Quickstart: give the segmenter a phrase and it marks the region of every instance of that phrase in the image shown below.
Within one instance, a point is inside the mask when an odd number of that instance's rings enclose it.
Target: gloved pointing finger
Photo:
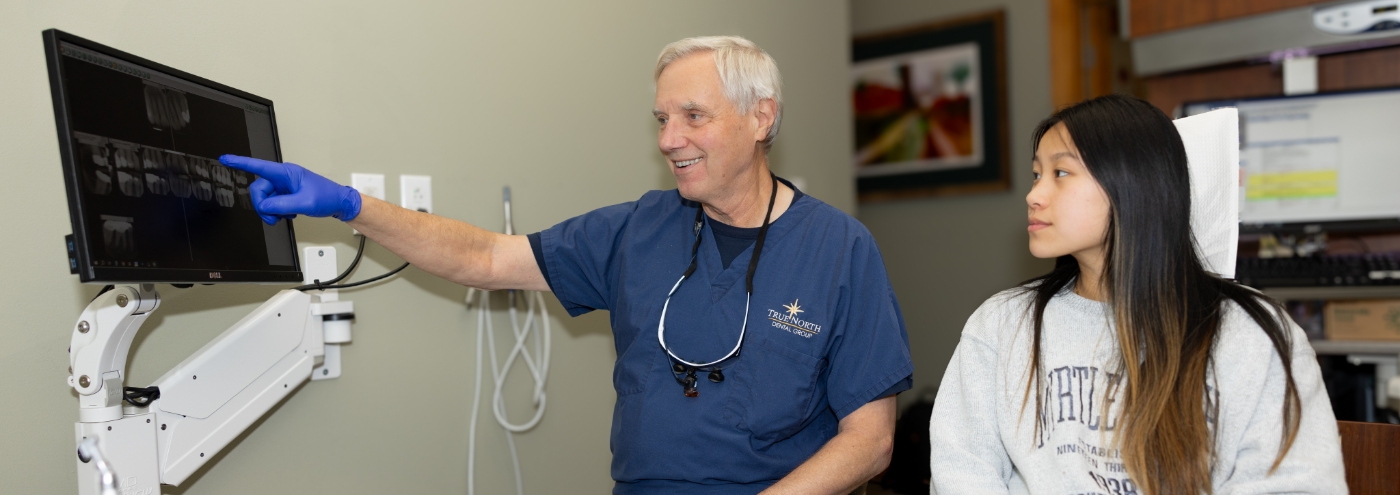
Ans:
[[[316,217],[331,216],[348,222],[357,216],[361,207],[360,192],[350,187],[341,185],[293,163],[280,163],[233,155],[220,156],[220,162],[228,166],[258,175],[259,179],[250,186],[251,198],[257,211],[264,221],[273,220],[268,224],[275,223],[275,218],[291,218],[298,214]]]
[[[275,187],[266,179],[259,177],[250,184],[248,188],[251,201],[262,220],[270,225],[276,224],[280,217],[264,213],[256,206],[261,204],[264,199],[275,193]]]
[[[305,169],[294,164],[282,163],[235,155],[223,155],[218,159],[222,164],[237,169],[252,173],[273,183],[281,193],[288,193],[297,186],[293,182],[292,172],[291,168]]]

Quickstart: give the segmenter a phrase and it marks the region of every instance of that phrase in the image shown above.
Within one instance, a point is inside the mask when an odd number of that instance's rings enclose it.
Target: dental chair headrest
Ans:
[[[1187,153],[1191,192],[1191,228],[1205,269],[1224,278],[1234,279],[1239,229],[1239,166],[1238,113],[1236,108],[1224,108],[1174,121]]]

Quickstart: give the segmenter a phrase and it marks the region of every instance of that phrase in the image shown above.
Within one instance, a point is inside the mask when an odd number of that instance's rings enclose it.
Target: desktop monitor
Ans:
[[[1188,103],[1181,108],[1187,117],[1221,107],[1238,107],[1240,119],[1240,160],[1241,169],[1240,220],[1246,230],[1322,224],[1359,226],[1394,225],[1400,216],[1400,87],[1372,90]]]
[[[248,188],[255,176],[221,165],[216,159],[225,153],[281,161],[272,101],[51,28],[43,33],[62,164],[73,234],[69,238],[70,269],[84,282],[99,283],[282,283],[302,281],[291,220],[265,225],[254,210]]]

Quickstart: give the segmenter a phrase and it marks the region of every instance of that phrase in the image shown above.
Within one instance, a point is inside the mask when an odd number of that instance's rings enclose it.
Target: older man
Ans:
[[[614,493],[848,493],[882,470],[888,463],[895,416],[894,394],[910,388],[912,369],[902,317],[878,251],[868,231],[850,216],[805,194],[770,172],[767,156],[783,116],[780,80],[773,58],[749,41],[735,36],[678,40],[663,49],[655,69],[658,143],[677,181],[677,190],[648,192],[637,201],[594,210],[531,236],[504,236],[453,220],[403,209],[371,198],[293,165],[227,156],[220,161],[262,176],[251,188],[258,211],[269,221],[292,215],[335,216],[426,271],[472,287],[552,290],[572,316],[603,308],[610,311],[617,352],[612,438]]]

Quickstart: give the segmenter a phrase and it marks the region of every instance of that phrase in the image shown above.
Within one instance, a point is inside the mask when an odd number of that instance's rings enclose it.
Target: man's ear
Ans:
[[[759,100],[752,111],[752,116],[756,122],[755,141],[760,142],[766,139],[770,130],[775,122],[777,107],[775,100],[770,98],[765,98]]]

